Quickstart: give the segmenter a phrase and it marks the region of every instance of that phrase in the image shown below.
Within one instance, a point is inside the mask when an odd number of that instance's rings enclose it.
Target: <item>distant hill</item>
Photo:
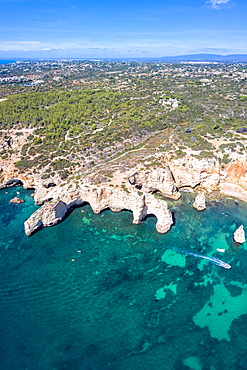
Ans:
[[[184,55],[176,56],[164,57],[160,58],[160,60],[167,61],[190,61],[219,62],[247,62],[247,54],[236,54],[228,55],[208,54],[192,54],[188,55]]]
[[[57,60],[73,60],[77,61],[94,60],[98,60],[107,62],[108,61],[136,61],[153,62],[157,61],[170,62],[233,62],[231,63],[238,62],[247,62],[247,54],[233,54],[229,55],[207,54],[188,54],[186,55],[175,56],[155,57],[148,57],[144,58],[136,57],[130,57],[126,58],[122,57],[118,58],[99,58],[101,57],[95,58],[78,58],[74,57],[66,58],[53,57],[47,58],[16,58],[16,60],[21,61],[31,61],[44,60],[48,61]],[[6,62],[10,63],[15,62],[14,60],[8,61],[0,60],[0,64],[5,64]]]

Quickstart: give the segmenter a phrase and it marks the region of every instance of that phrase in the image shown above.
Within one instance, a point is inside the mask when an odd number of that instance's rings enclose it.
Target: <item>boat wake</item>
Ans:
[[[172,249],[173,249],[180,253],[193,256],[199,258],[208,260],[214,264],[220,266],[224,268],[229,269],[231,268],[231,265],[227,263],[222,261],[219,259],[215,257],[210,256],[206,256],[196,253],[189,251],[188,251],[173,247]]]

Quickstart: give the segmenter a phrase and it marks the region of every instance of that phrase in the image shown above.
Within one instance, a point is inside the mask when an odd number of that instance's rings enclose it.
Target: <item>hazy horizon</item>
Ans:
[[[126,1],[122,3],[112,0],[96,0],[92,3],[76,0],[70,2],[54,0],[50,1],[44,0],[34,3],[29,0],[0,0],[2,16],[1,22],[0,53],[0,59],[25,58],[42,58],[46,59],[61,58],[153,58],[191,54],[247,54],[246,36],[247,32],[247,3],[243,0],[189,0],[185,3],[181,0],[168,0],[165,4],[159,0],[154,3],[148,0]]]

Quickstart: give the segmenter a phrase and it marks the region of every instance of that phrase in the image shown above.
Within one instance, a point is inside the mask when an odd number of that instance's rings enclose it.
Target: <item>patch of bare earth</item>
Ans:
[[[239,179],[240,178],[246,173],[247,169],[247,164],[239,161],[238,161],[234,163],[229,165],[229,167],[227,169],[228,176],[230,177]]]

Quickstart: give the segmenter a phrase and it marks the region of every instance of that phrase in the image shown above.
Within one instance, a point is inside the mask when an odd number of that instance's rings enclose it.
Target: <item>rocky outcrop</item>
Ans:
[[[66,215],[68,211],[74,204],[67,204],[62,201],[53,201],[47,203],[41,207],[35,212],[33,213],[27,221],[25,221],[24,226],[26,235],[30,236],[35,232],[44,227],[54,226],[63,220]]]
[[[169,198],[176,199],[180,197],[179,189],[185,187],[194,188],[200,185],[200,189],[210,192],[216,189],[221,189],[222,193],[235,196],[247,201],[247,158],[233,157],[232,162],[223,168],[216,158],[197,158],[187,155],[182,158],[173,159],[162,155],[157,158],[160,164],[160,168],[144,170],[138,170],[125,174],[129,181],[126,183],[125,190],[120,188],[122,177],[119,183],[116,181],[109,186],[109,184],[94,186],[90,180],[89,176],[69,184],[61,181],[59,177],[46,180],[42,180],[40,174],[29,175],[20,173],[14,166],[4,165],[0,172],[0,188],[22,185],[26,188],[35,188],[34,198],[36,205],[43,205],[25,223],[25,229],[28,236],[40,228],[54,225],[62,220],[71,208],[88,202],[95,213],[99,213],[104,209],[109,208],[114,212],[118,212],[124,209],[131,210],[133,214],[133,223],[138,224],[149,214],[154,214],[157,218],[156,230],[161,233],[167,232],[172,224],[172,216],[165,201],[154,197],[151,193],[157,191]],[[196,197],[194,207],[199,210],[205,209],[205,196],[201,194]],[[234,186],[233,191],[230,185]]]
[[[206,208],[206,201],[205,194],[203,193],[201,193],[197,195],[193,204],[194,209],[195,208],[199,211],[205,210]]]
[[[172,215],[168,208],[167,203],[163,200],[157,199],[156,197],[155,199],[153,195],[147,194],[149,195],[145,195],[145,206],[142,212],[142,218],[149,214],[154,214],[157,218],[156,230],[160,233],[165,233],[169,231],[173,223]]]
[[[246,241],[245,237],[245,233],[243,225],[241,225],[234,233],[233,240],[234,238],[234,240],[237,244],[241,244],[245,242]]]
[[[227,183],[233,184],[239,186],[244,190],[247,191],[247,159],[242,157],[239,157],[235,156],[234,160],[231,161],[226,167],[224,171],[224,177],[222,176],[221,182],[222,184]]]
[[[26,189],[31,188],[37,185],[37,181],[32,177],[34,176],[20,174],[16,175],[16,173],[8,168],[1,168],[0,171],[0,189],[7,188],[9,187],[22,185]]]
[[[129,177],[129,183],[139,190],[141,189],[145,192],[153,192],[158,190],[163,195],[170,198],[177,200],[180,196],[172,174],[169,168],[168,167],[162,168],[144,171],[140,171],[136,172]]]
[[[79,190],[70,192],[69,195],[65,193],[59,195],[56,189],[53,190],[53,198],[59,197],[61,199],[55,199],[51,202],[47,202],[34,213],[25,223],[25,231],[28,237],[42,227],[52,226],[60,222],[66,215],[69,210],[74,207],[85,203],[89,203],[96,214],[109,207],[114,212],[118,212],[125,209],[133,211],[133,223],[138,224],[149,214],[154,214],[157,218],[156,230],[160,233],[164,233],[168,231],[173,223],[171,212],[169,210],[165,201],[154,198],[154,195],[148,194],[139,196],[135,191],[131,192],[126,192],[119,189],[113,189],[105,187],[83,186]]]
[[[20,198],[14,197],[16,198],[11,199],[10,202],[10,203],[17,204],[21,204],[25,202],[25,200]]]
[[[169,165],[172,173],[175,180],[176,186],[179,188],[185,187],[189,187],[193,188],[199,185],[204,188],[208,191],[214,190],[218,185],[220,181],[220,165],[218,160],[214,158],[204,158],[200,159],[190,156],[186,156],[183,158],[176,159],[170,162]]]

